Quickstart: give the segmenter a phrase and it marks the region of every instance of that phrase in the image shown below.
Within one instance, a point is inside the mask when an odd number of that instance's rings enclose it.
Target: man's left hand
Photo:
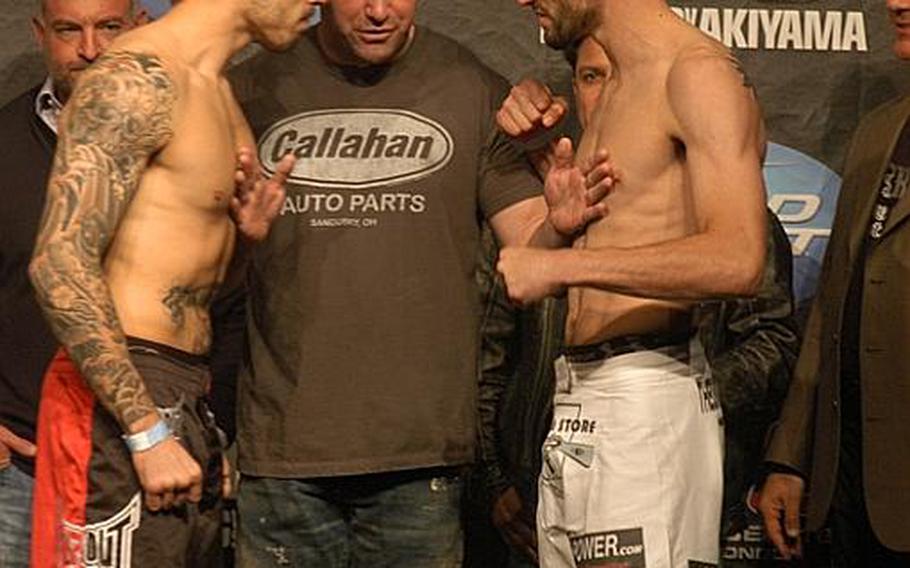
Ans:
[[[235,498],[235,490],[237,486],[236,481],[236,473],[231,466],[231,462],[225,452],[222,455],[222,470],[221,474],[222,478],[222,485],[221,490],[223,499],[231,499]]]
[[[565,251],[523,247],[504,247],[500,252],[497,268],[498,272],[502,274],[507,293],[510,300],[519,305],[527,305],[538,301],[550,296],[558,296],[564,292],[564,286],[560,280],[559,270],[555,267],[556,262]]]
[[[548,219],[553,228],[565,238],[572,238],[580,232],[591,222],[606,216],[607,205],[603,202],[615,183],[614,169],[606,151],[600,151],[585,163],[576,164],[571,139],[561,138],[552,153],[552,163],[545,180],[544,193],[549,210]]]
[[[243,147],[238,150],[235,177],[235,192],[231,202],[231,214],[237,227],[246,238],[252,241],[263,241],[268,234],[269,227],[280,211],[285,199],[285,184],[294,166],[295,158],[290,154],[285,156],[277,165],[274,175],[267,179],[262,177],[251,149]]]
[[[510,486],[494,500],[491,515],[492,523],[500,532],[509,545],[529,561],[535,565],[539,563],[537,548],[536,526],[533,517],[533,511],[527,511],[517,490],[514,486]]]

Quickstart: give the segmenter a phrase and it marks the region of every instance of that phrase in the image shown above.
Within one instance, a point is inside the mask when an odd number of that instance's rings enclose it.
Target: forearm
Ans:
[[[740,297],[754,294],[760,282],[765,253],[763,246],[753,246],[748,243],[724,243],[712,236],[700,234],[673,241],[631,248],[610,247],[553,251],[552,258],[554,264],[551,268],[560,280],[561,286],[585,286],[639,297],[682,300],[697,300],[720,297]]]
[[[814,430],[813,426],[816,409],[817,394],[822,356],[821,347],[821,311],[817,297],[806,325],[805,334],[792,380],[778,420],[773,429],[766,455],[766,460],[784,464],[806,474],[810,465],[810,455]]]
[[[504,246],[528,247],[537,248],[561,248],[571,244],[571,237],[561,234],[554,226],[550,220],[547,205],[542,197],[526,200],[509,208],[493,217],[490,222],[499,241]]]
[[[543,214],[542,218],[535,220],[531,225],[526,238],[526,246],[538,248],[556,249],[566,247],[572,245],[572,237],[561,234],[550,222],[547,216]]]
[[[124,432],[141,431],[153,425],[158,419],[156,409],[143,381],[129,357],[125,336],[99,262],[80,255],[72,244],[66,241],[49,241],[37,249],[30,265],[30,274],[40,304],[51,327],[99,401],[119,423]]]
[[[814,435],[815,399],[816,395],[815,388],[805,384],[799,384],[795,381],[782,408],[779,420],[772,425],[768,437],[768,445],[765,455],[765,461],[772,462],[786,466],[806,477],[810,473],[811,463],[811,446]]]

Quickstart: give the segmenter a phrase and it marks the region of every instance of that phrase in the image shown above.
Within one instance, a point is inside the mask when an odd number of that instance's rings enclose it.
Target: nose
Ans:
[[[80,57],[87,61],[92,62],[98,57],[100,53],[98,39],[95,34],[95,30],[90,27],[83,30],[78,48],[78,53]]]
[[[516,0],[517,4],[522,7],[529,6],[533,5],[534,0]]]
[[[365,7],[366,16],[373,22],[382,23],[389,17],[389,0],[367,0]]]

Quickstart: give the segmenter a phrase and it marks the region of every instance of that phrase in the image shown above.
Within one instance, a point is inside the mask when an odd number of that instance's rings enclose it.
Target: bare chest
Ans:
[[[600,245],[633,246],[681,236],[689,231],[694,218],[690,188],[686,172],[685,149],[675,136],[672,118],[661,90],[649,84],[608,86],[584,136],[578,152],[582,158],[602,149],[608,150],[614,164],[619,181],[607,199],[609,214],[601,221],[591,226],[588,232],[589,244]]]
[[[236,127],[232,118],[232,105],[236,105],[229,94],[209,85],[192,84],[186,88],[170,142],[157,158],[154,165],[158,172],[150,172],[162,196],[198,210],[206,210],[215,213],[223,212],[228,208],[233,191],[237,149],[238,145]]]

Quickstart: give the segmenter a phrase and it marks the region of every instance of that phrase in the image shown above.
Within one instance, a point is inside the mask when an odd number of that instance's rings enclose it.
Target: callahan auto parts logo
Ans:
[[[272,174],[276,165],[285,154],[292,153],[298,160],[290,177],[292,183],[325,188],[364,189],[401,183],[426,177],[446,166],[451,159],[454,148],[452,137],[441,124],[417,113],[395,109],[333,109],[303,113],[285,119],[273,125],[260,139],[259,148],[260,162],[267,173]]]

